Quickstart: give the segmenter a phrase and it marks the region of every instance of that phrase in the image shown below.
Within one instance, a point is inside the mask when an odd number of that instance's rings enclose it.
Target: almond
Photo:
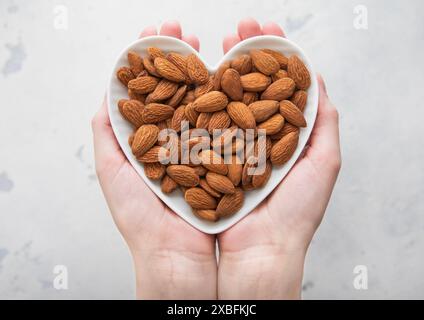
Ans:
[[[156,47],[149,47],[147,50],[149,57],[153,62],[157,57],[164,58],[165,58],[165,54],[162,51],[162,50]]]
[[[178,53],[172,52],[166,56],[167,60],[168,60],[180,69],[185,76],[186,80],[185,80],[187,84],[190,80],[187,71],[187,58]]]
[[[243,205],[244,201],[244,194],[242,190],[238,188],[237,188],[235,192],[232,194],[225,194],[221,199],[216,209],[216,212],[219,217],[227,217],[234,214],[235,213],[240,210]]]
[[[184,97],[186,93],[187,87],[187,85],[184,85],[179,88],[178,89],[174,95],[164,104],[166,104],[174,108],[178,106]]]
[[[280,66],[277,60],[271,55],[260,50],[250,50],[250,55],[252,59],[253,64],[256,68],[257,70],[266,75],[271,75],[276,73],[280,68]]]
[[[167,161],[168,160],[170,156],[170,151],[160,146],[154,146],[143,155],[139,157],[137,157],[137,160],[143,163],[150,163],[159,162],[163,163]]]
[[[231,122],[231,120],[227,112],[223,110],[220,111],[212,113],[208,126],[208,130],[211,135],[212,135],[215,129],[225,129],[229,127]]]
[[[207,82],[205,84],[197,86],[194,91],[194,95],[196,99],[197,98],[209,92],[213,91],[213,76],[211,76]]]
[[[269,160],[266,162],[265,171],[261,174],[256,174],[256,171],[252,179],[252,186],[255,188],[260,188],[264,186],[268,181],[271,175],[272,171],[272,165],[270,161]]]
[[[299,110],[303,112],[306,106],[307,102],[307,92],[302,90],[297,90],[293,95],[290,100],[299,108]]]
[[[162,180],[161,183],[161,191],[168,194],[173,192],[178,186],[178,184],[171,178],[167,175],[165,175]]]
[[[194,214],[198,217],[204,220],[215,222],[219,219],[218,215],[216,214],[216,210],[193,210]]]
[[[292,96],[294,92],[295,88],[295,83],[292,79],[288,78],[283,78],[274,82],[262,93],[261,98],[263,100],[275,100],[279,101],[284,100]]]
[[[157,71],[151,59],[147,57],[146,56],[143,60],[143,64],[145,68],[149,74],[156,77],[160,77],[160,75]]]
[[[149,94],[149,95],[146,100],[146,103],[162,101],[171,97],[177,92],[178,88],[178,84],[165,79],[162,79],[158,84],[153,92]]]
[[[144,124],[143,118],[142,117],[143,111],[145,107],[142,103],[137,100],[130,100],[125,102],[120,110],[122,116],[128,121],[136,128],[138,128],[142,125]]]
[[[154,60],[154,65],[157,72],[159,74],[164,78],[174,82],[182,82],[186,80],[184,73],[176,66],[171,62],[165,58],[164,58],[159,57]]]
[[[144,170],[145,174],[149,179],[156,180],[161,180],[165,173],[165,166],[160,163],[145,163],[144,166]]]
[[[238,159],[237,155],[233,155],[231,161],[231,163],[227,165],[228,167],[228,171],[227,176],[230,180],[234,186],[238,186],[240,184],[242,176],[243,166]]]
[[[134,92],[138,94],[144,94],[149,93],[154,91],[159,82],[157,78],[149,76],[144,76],[146,77],[140,77],[132,80],[128,82],[128,88],[132,90]]]
[[[133,80],[135,77],[130,68],[126,67],[122,67],[117,70],[117,77],[122,84],[126,86],[128,86],[129,81]]]
[[[273,140],[280,140],[281,138],[289,133],[294,132],[298,133],[299,132],[299,128],[287,122],[286,121],[283,127],[279,132],[269,137]]]
[[[132,151],[135,156],[139,157],[146,153],[157,141],[159,133],[159,128],[154,125],[143,125],[135,132],[134,139],[132,145]]]
[[[175,182],[182,186],[187,187],[193,187],[199,184],[199,177],[196,173],[194,169],[188,166],[184,165],[171,165],[167,167],[166,172]]]
[[[137,53],[133,51],[129,51],[127,55],[127,56],[131,71],[132,71],[133,75],[138,76],[144,69],[143,60],[138,53]]]
[[[213,90],[215,91],[219,91],[221,88],[221,82],[222,76],[226,70],[230,68],[230,61],[225,61],[227,62],[222,63],[218,69],[214,76],[213,83]]]
[[[243,186],[251,184],[253,176],[254,170],[255,165],[256,167],[256,163],[253,156],[250,156],[246,162],[243,167],[241,181]]]
[[[279,104],[278,101],[272,100],[259,100],[248,105],[249,109],[251,110],[256,121],[257,122],[262,122],[268,119],[273,115],[278,112],[279,108]]]
[[[246,54],[244,54],[235,59],[231,62],[231,68],[235,69],[241,75],[243,75],[251,72],[252,68],[252,60],[250,56]]]
[[[288,76],[288,75],[287,71],[280,69],[278,72],[271,76],[272,81],[274,82],[278,80],[283,78],[287,78]]]
[[[201,161],[202,161],[202,165],[207,169],[211,171],[219,174],[226,175],[228,172],[228,168],[223,159],[221,156],[212,150],[203,150],[200,155]]]
[[[273,165],[279,166],[285,164],[292,156],[296,149],[298,143],[299,133],[293,132],[282,137],[278,142],[273,145],[271,152],[271,156],[270,158]]]
[[[276,114],[272,116],[272,117],[265,121],[261,123],[257,126],[257,130],[262,129],[266,131],[266,135],[272,135],[277,133],[283,128],[285,119],[284,118],[284,117],[279,114]]]
[[[194,90],[190,90],[189,92],[188,90],[182,101],[181,102],[181,103],[186,105],[190,103],[194,102],[195,98],[194,94]]]
[[[288,58],[281,53],[271,49],[262,49],[262,51],[272,56],[272,57],[276,59],[279,64],[281,69],[287,69],[288,62]]]
[[[243,103],[249,106],[252,103],[258,100],[258,94],[254,92],[244,92],[242,100]]]
[[[200,176],[205,176],[207,172],[206,168],[202,167],[204,166],[198,165],[200,166],[196,166],[192,168],[195,170],[196,174],[198,174]]]
[[[197,98],[193,103],[193,106],[197,112],[213,112],[218,111],[223,109],[227,106],[228,102],[228,100],[227,96],[223,93],[219,91],[212,91],[210,92],[205,94]]]
[[[243,96],[243,88],[241,84],[240,75],[235,69],[230,68],[226,70],[222,76],[221,83],[221,87],[224,92],[234,101],[238,101],[242,100]]]
[[[240,128],[245,129],[255,129],[256,127],[256,122],[253,114],[251,110],[244,104],[240,102],[230,102],[227,107],[227,111],[230,117]]]
[[[210,186],[206,179],[200,179],[199,185],[207,192],[212,196],[216,198],[220,198],[221,197],[221,193],[214,189]]]
[[[170,128],[176,131],[176,132],[180,132],[181,130],[181,125],[182,121],[187,121],[187,119],[185,115],[185,106],[183,105],[176,109],[173,115]]]
[[[196,187],[197,188],[192,188],[188,189],[185,193],[185,199],[190,206],[195,209],[203,209],[201,210],[210,209],[215,209],[217,206],[217,201],[203,189]]]
[[[264,75],[265,74],[259,73],[250,73],[245,75],[241,76],[241,82],[242,86],[245,91],[254,92],[260,92],[265,90],[271,83],[271,78]]]
[[[189,77],[191,81],[197,84],[202,84],[206,83],[209,79],[209,74],[204,64],[198,57],[196,54],[190,54],[187,58],[187,72]]]
[[[128,101],[130,100],[127,99],[121,99],[118,101],[118,105],[117,103],[119,111],[122,113],[122,111],[124,104]]]
[[[128,95],[131,100],[137,100],[141,102],[144,106],[146,97],[144,94],[139,94],[134,92],[130,89],[128,89]]]
[[[301,89],[302,90],[306,90],[310,87],[311,83],[311,79],[310,74],[304,63],[296,56],[294,55],[289,58],[288,62],[288,66],[287,68],[289,77],[293,79],[296,84],[297,88]]]
[[[289,122],[294,125],[300,127],[306,127],[306,121],[303,115],[302,111],[297,108],[295,104],[294,105],[291,101],[285,100],[280,102],[280,112],[283,117]]]
[[[212,115],[212,113],[207,112],[203,112],[199,114],[199,115],[196,122],[196,128],[201,129],[207,129],[209,125]]]
[[[186,105],[185,110],[185,117],[187,118],[191,125],[195,127],[199,116],[199,112],[196,111],[192,103],[190,103]]]
[[[172,117],[174,113],[175,109],[167,105],[156,103],[150,103],[144,107],[143,114],[143,121],[146,123],[155,123],[168,119],[172,118]]]
[[[206,175],[206,180],[207,182],[213,189],[225,194],[231,194],[235,192],[235,188],[233,184],[230,179],[226,176],[222,175],[212,172],[208,172]]]

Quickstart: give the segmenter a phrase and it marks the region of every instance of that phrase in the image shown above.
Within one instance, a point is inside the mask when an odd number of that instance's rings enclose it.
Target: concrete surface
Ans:
[[[83,298],[134,298],[134,279],[131,260],[124,244],[111,219],[96,180],[93,164],[90,119],[100,104],[111,65],[121,48],[134,39],[142,27],[153,24],[158,26],[166,19],[180,19],[186,33],[196,33],[202,41],[201,50],[207,59],[214,63],[221,55],[221,40],[227,32],[234,31],[238,20],[246,16],[254,16],[260,21],[275,20],[283,25],[289,37],[303,47],[327,80],[329,92],[340,111],[343,152],[343,169],[325,219],[311,246],[306,263],[303,294],[306,299],[351,298],[424,298],[424,204],[423,135],[423,77],[424,2],[419,0],[401,1],[311,1],[259,1],[253,0],[209,1],[139,1],[1,0],[0,5],[0,250],[0,298]],[[52,284],[55,265],[66,265],[69,276],[69,290],[55,290]],[[368,270],[368,290],[356,290],[353,285],[355,265],[365,265]],[[354,7],[364,4],[368,10],[368,30],[356,29]],[[67,28],[64,20],[63,12],[67,13]]]

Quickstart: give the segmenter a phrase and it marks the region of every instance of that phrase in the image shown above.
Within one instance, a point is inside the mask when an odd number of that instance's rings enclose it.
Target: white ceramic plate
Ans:
[[[316,117],[318,105],[318,86],[315,74],[308,59],[300,47],[285,38],[273,36],[263,36],[251,38],[240,43],[231,49],[216,66],[212,67],[191,47],[184,42],[175,38],[160,36],[152,36],[135,41],[122,51],[114,65],[110,79],[107,95],[110,121],[116,137],[122,149],[129,161],[150,188],[174,211],[186,221],[196,228],[206,233],[217,234],[231,227],[247,215],[265,199],[270,193],[282,180],[290,170],[301,153],[312,131]],[[127,65],[127,51],[132,50],[146,57],[148,47],[157,47],[167,52],[173,51],[186,55],[193,53],[197,54],[204,62],[210,73],[214,73],[222,62],[233,59],[255,48],[267,48],[277,50],[288,56],[295,54],[299,56],[310,71],[312,80],[311,86],[308,90],[308,101],[304,113],[307,123],[307,127],[300,130],[299,144],[292,158],[284,165],[280,167],[273,167],[272,175],[264,188],[257,190],[246,192],[244,205],[240,211],[231,217],[222,219],[215,223],[205,221],[197,218],[183,198],[181,191],[177,191],[170,195],[164,194],[161,190],[159,182],[150,180],[145,176],[142,164],[135,159],[127,142],[128,137],[133,130],[130,124],[120,116],[117,104],[120,99],[128,97],[126,88],[116,79],[116,71],[122,66]]]

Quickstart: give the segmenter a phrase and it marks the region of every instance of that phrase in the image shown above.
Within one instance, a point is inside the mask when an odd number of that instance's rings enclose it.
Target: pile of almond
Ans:
[[[304,63],[295,55],[288,57],[281,53],[270,49],[253,50],[221,65],[214,75],[210,75],[202,61],[194,54],[187,56],[174,52],[165,53],[161,49],[150,47],[145,58],[132,51],[128,52],[128,66],[121,67],[117,72],[117,77],[128,90],[129,99],[120,99],[118,106],[121,114],[135,128],[128,141],[134,155],[144,166],[146,177],[161,181],[161,188],[164,193],[170,193],[179,188],[183,191],[186,202],[191,206],[195,215],[203,219],[213,221],[233,215],[243,206],[244,192],[263,187],[269,179],[273,166],[281,166],[291,158],[297,146],[300,128],[307,127],[303,112],[307,102],[307,90],[311,83],[310,75]],[[264,164],[259,171],[259,159],[261,155]],[[196,129],[202,129],[203,134],[195,134]],[[249,135],[250,143],[246,140]]]

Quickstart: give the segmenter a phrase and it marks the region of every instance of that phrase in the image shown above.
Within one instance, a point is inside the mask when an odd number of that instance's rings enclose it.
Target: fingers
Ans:
[[[265,35],[273,35],[283,37],[285,37],[284,31],[282,29],[277,23],[273,22],[268,22],[264,24],[262,28],[262,33]]]
[[[261,27],[255,19],[251,18],[247,18],[240,21],[238,25],[238,35],[229,35],[224,38],[223,43],[223,49],[224,53],[228,52],[230,49],[243,40],[253,37],[263,35],[273,35],[278,36],[285,37],[284,31],[282,29],[277,23],[271,22],[266,23]]]
[[[157,35],[157,31],[155,26],[149,26],[145,28],[141,33],[139,37],[141,38],[150,36],[154,36]]]
[[[162,24],[160,31],[160,35],[174,37],[180,39],[182,38],[182,31],[180,23],[177,21],[168,21]]]
[[[336,163],[340,161],[339,124],[339,119],[337,110],[330,101],[327,94],[325,84],[321,76],[318,76],[319,90],[319,102],[317,118],[315,124],[310,140],[310,148],[306,151],[306,156],[315,160],[322,160],[322,158],[326,158],[330,163],[333,159]]]
[[[102,163],[113,156],[117,153],[121,154],[121,151],[112,129],[108,115],[106,101],[104,101],[99,111],[97,112],[92,121],[92,126],[94,141],[94,148],[96,161],[96,165]]]
[[[193,35],[188,35],[190,36],[182,36],[182,40],[191,46],[197,51],[199,51],[200,47],[200,43],[198,38],[197,37]]]
[[[253,37],[262,35],[262,29],[258,22],[255,19],[251,18],[248,18],[241,20],[238,25],[238,34],[242,41],[243,40]]]
[[[223,49],[224,53],[226,53],[233,47],[242,40],[240,38],[238,35],[229,35],[225,37],[223,41]]]

